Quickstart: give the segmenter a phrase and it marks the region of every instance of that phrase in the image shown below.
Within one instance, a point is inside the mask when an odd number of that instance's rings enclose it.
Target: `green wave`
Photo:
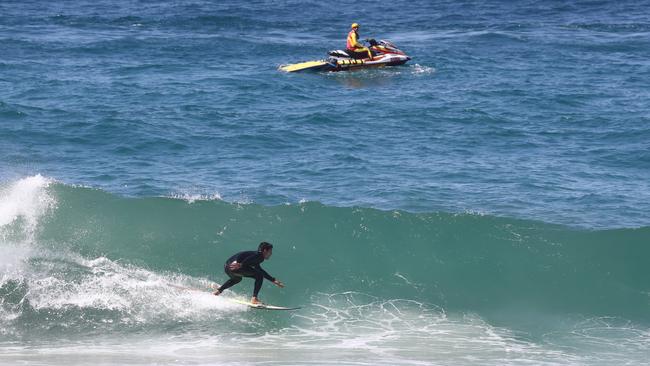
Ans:
[[[220,201],[192,201],[170,198],[126,198],[92,189],[55,184],[50,186],[59,204],[43,223],[38,235],[40,245],[55,250],[61,247],[89,258],[102,256],[158,272],[208,278],[218,282],[224,281],[223,262],[234,252],[254,249],[261,240],[275,244],[274,255],[263,267],[288,285],[284,291],[265,286],[261,295],[270,301],[296,304],[315,294],[355,291],[387,299],[407,299],[434,304],[450,311],[474,312],[495,317],[524,317],[531,312],[623,317],[645,322],[650,320],[647,309],[650,303],[650,269],[646,264],[650,254],[650,228],[592,231],[528,221],[473,214],[428,213],[422,214],[354,207],[330,207],[315,202],[268,207],[255,204],[239,204]],[[242,293],[248,293],[252,284],[245,282],[232,289]]]

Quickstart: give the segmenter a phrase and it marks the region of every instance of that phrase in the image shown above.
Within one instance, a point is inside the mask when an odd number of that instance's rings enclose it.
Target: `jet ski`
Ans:
[[[395,66],[404,64],[411,59],[411,58],[389,41],[385,40],[366,39],[373,57],[371,58],[356,58],[346,50],[335,50],[329,51],[327,59],[303,62],[299,63],[280,66],[279,70],[287,72],[310,71],[320,71],[331,72],[355,70],[374,67]]]

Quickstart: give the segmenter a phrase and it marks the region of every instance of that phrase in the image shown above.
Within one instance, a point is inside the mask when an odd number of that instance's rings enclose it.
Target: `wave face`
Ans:
[[[378,348],[413,349],[419,360],[429,360],[447,347],[436,335],[465,346],[481,338],[484,342],[474,351],[483,355],[515,345],[533,361],[583,362],[590,352],[595,331],[610,353],[644,354],[647,337],[650,269],[645,265],[650,254],[650,228],[588,231],[529,221],[470,214],[426,213],[418,214],[362,208],[340,208],[311,203],[267,207],[254,204],[236,204],[215,200],[186,200],[174,198],[125,198],[94,189],[64,185],[36,175],[4,186],[0,191],[0,234],[3,255],[0,264],[0,316],[4,325],[0,337],[5,341],[97,337],[115,333],[132,338],[142,332],[185,335],[196,331],[241,353],[231,339],[254,346],[265,339],[240,334],[268,334],[268,341],[287,352],[317,352],[307,344],[337,347],[347,344],[350,357],[367,357],[353,352],[357,346],[373,354]],[[270,303],[306,306],[291,317],[265,313],[250,313],[207,292],[179,290],[171,285],[206,289],[212,281],[223,281],[222,264],[233,252],[252,249],[263,239],[275,244],[274,255],[263,267],[288,285],[281,291],[267,284],[260,295]],[[245,281],[224,296],[248,296],[253,283]],[[413,356],[396,350],[389,359],[396,362]],[[627,348],[612,350],[623,336]],[[504,355],[492,355],[496,363],[509,361]],[[565,350],[569,345],[580,350],[578,354]],[[349,340],[363,341],[363,345],[351,346]],[[448,354],[450,363],[462,355]]]

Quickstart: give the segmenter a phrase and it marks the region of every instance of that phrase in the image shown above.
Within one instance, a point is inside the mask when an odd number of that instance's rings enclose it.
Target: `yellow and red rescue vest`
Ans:
[[[347,41],[346,48],[349,50],[354,50],[357,48],[358,34],[354,29],[349,32],[347,39]]]

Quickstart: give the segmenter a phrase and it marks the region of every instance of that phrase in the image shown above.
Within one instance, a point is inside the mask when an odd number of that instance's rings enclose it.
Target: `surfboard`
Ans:
[[[261,303],[259,304],[254,304],[249,301],[243,299],[235,298],[230,298],[222,297],[227,301],[238,304],[245,305],[251,308],[263,310],[296,310],[302,307],[285,307],[266,304]],[[181,286],[167,283],[169,286],[175,288],[179,290],[185,290],[203,292],[208,292],[201,289]],[[210,289],[214,290],[221,285],[215,283],[210,285]]]
[[[296,310],[302,308],[300,307],[285,307],[266,304],[261,303],[259,304],[254,304],[248,301],[241,299],[231,298],[227,298],[228,301],[239,304],[248,306],[248,307],[256,309],[265,310],[286,310],[284,311],[292,310]]]

